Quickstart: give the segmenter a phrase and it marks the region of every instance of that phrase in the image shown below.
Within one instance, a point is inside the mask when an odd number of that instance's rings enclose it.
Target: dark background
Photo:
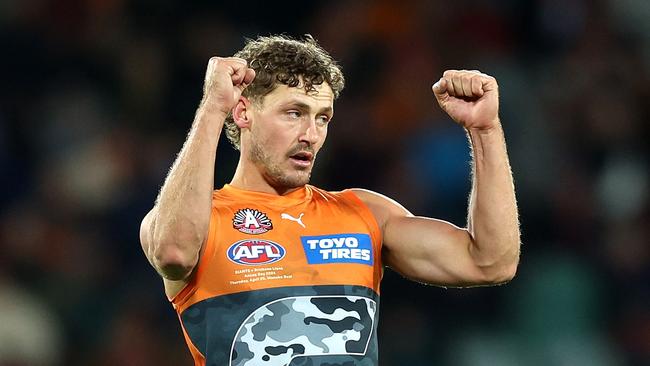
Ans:
[[[479,69],[499,79],[501,112],[517,188],[523,235],[522,259],[517,277],[508,285],[494,288],[444,289],[411,283],[387,269],[382,287],[380,347],[381,365],[650,365],[650,210],[648,149],[650,80],[650,2],[645,0],[429,1],[339,1],[317,2],[217,1],[7,0],[0,5],[0,349],[0,365],[187,365],[191,363],[174,311],[165,299],[161,282],[139,248],[138,229],[188,131],[201,96],[205,66],[212,55],[230,56],[244,45],[244,38],[279,33],[297,36],[310,32],[341,63],[348,85],[335,105],[336,114],[312,182],[331,191],[353,186],[372,189],[396,199],[416,214],[437,217],[464,226],[469,185],[468,144],[463,131],[437,109],[430,87],[446,68]],[[218,152],[216,188],[229,181],[239,154],[223,139]]]

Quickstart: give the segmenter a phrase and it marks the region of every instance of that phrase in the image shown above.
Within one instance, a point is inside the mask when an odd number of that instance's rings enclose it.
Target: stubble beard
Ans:
[[[263,145],[252,139],[250,154],[250,159],[254,164],[263,169],[263,176],[268,181],[271,186],[279,188],[288,188],[288,189],[301,187],[309,183],[311,175],[311,168],[304,170],[283,170],[281,166],[280,162],[274,161],[272,157],[265,152]]]

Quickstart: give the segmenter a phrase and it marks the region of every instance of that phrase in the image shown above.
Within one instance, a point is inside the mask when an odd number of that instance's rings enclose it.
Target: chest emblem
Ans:
[[[260,234],[265,233],[273,229],[273,226],[271,221],[265,213],[255,209],[246,208],[238,210],[234,215],[233,220],[233,228],[243,233],[250,234]]]

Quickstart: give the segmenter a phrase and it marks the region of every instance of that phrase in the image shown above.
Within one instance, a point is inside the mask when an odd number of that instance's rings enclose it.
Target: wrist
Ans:
[[[216,117],[223,117],[224,121],[229,114],[231,109],[224,106],[219,101],[215,100],[206,95],[205,94],[201,101],[199,106],[199,110],[205,113],[207,113]]]
[[[478,135],[494,135],[503,134],[502,126],[499,118],[497,116],[494,120],[485,127],[475,128],[477,127],[467,127],[465,128],[468,133]]]
[[[197,111],[197,115],[205,116],[211,119],[218,120],[223,122],[228,116],[230,112],[218,104],[213,102],[206,98],[203,98],[199,106]]]
[[[476,129],[466,129],[471,143],[475,148],[479,147],[481,150],[484,145],[495,145],[493,144],[502,145],[505,141],[505,136],[502,128],[500,124],[490,128]]]
[[[491,128],[474,129],[468,128],[467,133],[472,147],[474,159],[477,162],[481,162],[487,157],[493,157],[502,156],[505,151],[505,136],[500,121],[497,119]]]
[[[224,112],[218,108],[215,108],[212,106],[202,103],[197,110],[194,120],[193,125],[193,129],[205,130],[208,133],[215,134],[219,135],[225,123],[228,114]]]

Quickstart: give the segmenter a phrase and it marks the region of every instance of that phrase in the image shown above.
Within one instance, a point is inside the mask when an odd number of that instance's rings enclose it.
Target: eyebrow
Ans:
[[[287,107],[292,106],[305,110],[311,110],[311,106],[303,102],[296,100],[292,100],[288,102],[283,104],[283,107]],[[332,114],[334,109],[330,106],[329,106],[319,110],[319,113],[323,113]]]

